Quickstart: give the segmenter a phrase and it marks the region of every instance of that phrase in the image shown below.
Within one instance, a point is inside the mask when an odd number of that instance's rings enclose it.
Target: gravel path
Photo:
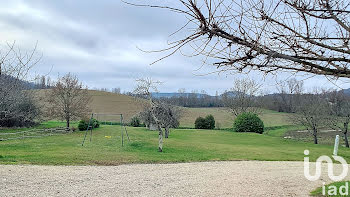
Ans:
[[[303,162],[279,162],[257,161],[229,161],[227,162],[211,162],[191,163],[169,164],[140,164],[113,166],[44,166],[22,165],[0,165],[0,196],[308,196],[309,192],[315,188],[321,186],[323,181],[329,182],[327,176],[324,176],[327,172],[323,170],[323,180],[312,182],[305,179],[303,173]]]

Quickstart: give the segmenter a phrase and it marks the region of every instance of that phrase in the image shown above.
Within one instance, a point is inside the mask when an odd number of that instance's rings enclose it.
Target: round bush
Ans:
[[[214,129],[215,127],[215,120],[213,116],[211,115],[207,115],[205,118],[199,117],[195,120],[195,128],[198,129]]]
[[[78,124],[78,128],[80,131],[87,130],[88,124],[89,123],[85,120],[80,120]]]
[[[233,128],[234,126],[234,131],[239,132],[253,132],[262,134],[264,131],[264,126],[263,122],[256,114],[252,113],[243,113],[239,115],[238,115],[235,120],[234,123]]]
[[[98,120],[94,119],[92,121],[93,128],[99,128],[100,126],[100,122]]]
[[[214,115],[209,114],[211,115],[206,116],[205,121],[206,119],[206,123],[207,129],[214,129],[215,127],[215,120],[213,116]]]
[[[80,120],[78,124],[78,128],[80,131],[87,130],[89,123],[90,120]],[[94,119],[92,119],[91,126],[92,124],[93,128],[99,128],[100,126],[100,122],[98,120]]]
[[[140,120],[137,116],[133,116],[135,117],[132,117],[130,124],[131,126],[136,127],[140,127],[141,125]]]
[[[206,129],[206,120],[204,118],[200,117],[198,117],[195,121],[195,128],[198,129]]]

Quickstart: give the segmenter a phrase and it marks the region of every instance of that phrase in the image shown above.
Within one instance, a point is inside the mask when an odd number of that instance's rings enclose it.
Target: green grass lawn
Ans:
[[[83,148],[81,144],[85,132],[81,131],[69,134],[39,138],[35,138],[20,140],[12,140],[0,142],[0,164],[34,164],[65,165],[116,165],[126,163],[154,163],[177,162],[209,161],[224,160],[232,160],[303,161],[303,151],[309,148],[311,160],[315,160],[319,155],[331,155],[333,150],[333,146],[321,145],[314,145],[309,143],[292,140],[284,139],[279,136],[283,129],[278,127],[272,129],[266,134],[261,135],[253,133],[237,133],[230,131],[216,130],[177,129],[171,130],[170,139],[165,139],[163,153],[157,152],[158,140],[158,133],[141,128],[127,127],[131,141],[121,148],[120,130],[120,126],[116,126],[102,125],[100,128],[93,131],[92,142],[88,140]],[[350,150],[344,148],[340,148],[339,155],[346,159],[350,159]],[[104,136],[112,136],[110,139]]]

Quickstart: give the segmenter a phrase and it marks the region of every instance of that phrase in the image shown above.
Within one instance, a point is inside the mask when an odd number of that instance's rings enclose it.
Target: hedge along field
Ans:
[[[174,129],[171,130],[170,137],[164,141],[164,146],[163,153],[157,152],[158,142],[158,133],[154,131],[150,131],[144,128],[127,127],[131,142],[121,148],[120,130],[120,126],[101,125],[101,127],[93,131],[92,143],[88,139],[83,147],[81,145],[85,131],[80,131],[69,134],[32,139],[4,141],[0,142],[0,164],[28,164],[51,165],[116,165],[128,163],[156,163],[179,162],[209,161],[230,160],[254,160],[277,161],[303,161],[304,156],[303,152],[306,148],[310,150],[310,158],[312,162],[320,155],[331,155],[333,150],[333,146],[323,145],[315,145],[311,143],[301,142],[268,135],[252,133],[238,133],[230,131],[220,130]],[[350,159],[350,150],[341,147],[338,154],[346,159]],[[108,139],[106,136],[112,136]]]

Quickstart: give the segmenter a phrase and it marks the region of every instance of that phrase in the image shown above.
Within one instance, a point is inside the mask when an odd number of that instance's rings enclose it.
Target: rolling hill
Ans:
[[[94,113],[117,114],[123,113],[124,118],[125,122],[129,122],[132,117],[137,114],[143,109],[142,104],[143,101],[137,100],[130,96],[125,95],[99,91],[93,90],[89,90],[89,93],[92,97],[92,101],[90,107]],[[228,128],[232,127],[234,118],[233,115],[223,108],[183,108],[183,114],[180,120],[180,127],[194,127],[194,122],[196,118],[200,116],[204,117],[207,115],[211,114],[214,116],[217,123],[216,126],[222,128]],[[291,125],[288,121],[288,114],[284,113],[281,113],[269,110],[263,110],[263,112],[260,116],[264,122],[266,126],[272,126]],[[101,120],[115,120],[119,117],[106,116],[99,116],[98,118]],[[46,90],[33,90],[40,98],[44,95]],[[42,99],[38,99],[42,101]]]
[[[93,90],[89,90],[89,94],[91,95],[92,99],[91,104],[90,102],[90,107],[93,113],[106,114],[123,114],[125,121],[129,121],[132,117],[138,113],[143,109],[142,105],[142,101],[134,99],[133,97],[121,94],[118,94],[107,92]],[[38,100],[41,105],[45,105],[44,97],[48,89],[42,89],[40,90],[32,90],[35,96],[36,100]],[[112,116],[104,116],[100,115],[99,118],[110,121],[114,119],[119,119],[118,115],[114,117]]]

